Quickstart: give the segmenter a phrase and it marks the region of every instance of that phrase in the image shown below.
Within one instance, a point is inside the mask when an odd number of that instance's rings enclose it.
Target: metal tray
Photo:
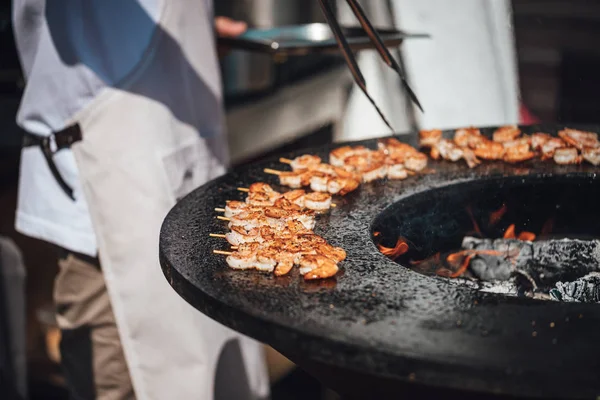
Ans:
[[[250,29],[240,36],[235,38],[227,37],[218,37],[218,43],[236,50],[243,50],[266,53],[276,55],[286,55],[290,56],[317,53],[339,52],[338,45],[329,26],[324,23],[314,23],[310,24],[288,26],[266,29]],[[362,27],[348,26],[342,28],[350,46],[354,50],[360,50],[373,48],[373,44]],[[413,38],[429,38],[429,34],[413,34],[391,29],[377,29],[387,47],[395,47],[400,45],[404,39]]]

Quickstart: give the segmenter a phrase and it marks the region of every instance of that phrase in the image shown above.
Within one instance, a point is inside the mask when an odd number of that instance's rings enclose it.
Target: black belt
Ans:
[[[61,175],[56,166],[53,159],[54,154],[61,150],[69,148],[74,143],[82,139],[80,126],[77,124],[60,131],[47,136],[41,136],[24,131],[23,147],[39,146],[42,151],[51,172],[59,185],[67,195],[73,200],[75,200],[73,189],[69,186]]]

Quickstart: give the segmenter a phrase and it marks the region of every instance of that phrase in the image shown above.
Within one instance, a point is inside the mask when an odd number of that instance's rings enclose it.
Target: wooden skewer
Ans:
[[[332,203],[331,206],[331,208],[335,208],[338,206],[334,203]]]
[[[232,246],[231,249],[233,250],[237,250],[240,248],[237,246]]]
[[[247,188],[237,188],[238,191],[249,193],[247,192],[251,191]]]
[[[226,238],[226,235],[222,234],[214,234],[212,233],[208,236],[215,238]]]
[[[235,254],[232,252],[217,250],[213,250],[213,253],[219,255],[225,255],[229,256]]]
[[[227,211],[223,208],[215,208],[215,210],[214,208],[215,212],[223,212]]]
[[[282,171],[273,170],[273,169],[266,168],[265,170],[264,168],[264,172],[269,174],[276,175],[281,175],[282,173]]]
[[[279,161],[286,164],[290,164],[294,161],[293,160],[285,158],[280,158]]]
[[[217,219],[225,221],[231,221],[231,219],[229,218],[224,217],[220,216],[217,216]]]

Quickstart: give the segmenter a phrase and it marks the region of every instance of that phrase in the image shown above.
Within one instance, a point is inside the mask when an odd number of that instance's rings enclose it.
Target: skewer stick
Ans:
[[[290,164],[294,161],[293,160],[285,158],[280,158],[279,160],[281,163]]]
[[[335,208],[338,206],[334,203],[332,203],[331,206],[331,208]]]
[[[222,234],[214,234],[212,233],[208,236],[215,238],[226,238],[226,235]]]
[[[247,192],[251,191],[247,188],[237,188],[238,191],[249,193]]]
[[[223,212],[227,211],[223,208],[215,208],[215,210],[214,208],[215,212]]]
[[[219,255],[225,255],[229,256],[235,254],[232,252],[217,250],[213,250],[213,253]]]
[[[275,175],[281,175],[282,173],[282,171],[272,170],[274,169],[265,168],[264,171],[265,173]]]
[[[225,221],[231,221],[231,219],[229,218],[224,217],[220,216],[217,216],[217,219]]]

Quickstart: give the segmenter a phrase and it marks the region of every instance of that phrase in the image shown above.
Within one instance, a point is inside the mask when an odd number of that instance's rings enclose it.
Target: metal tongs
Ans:
[[[326,21],[332,30],[337,42],[341,49],[342,53],[355,81],[372,104],[383,120],[390,129],[394,131],[390,123],[367,91],[366,82],[361,72],[355,57],[346,39],[343,34],[341,27],[328,0],[319,0],[320,5],[324,14]],[[365,31],[375,46],[379,54],[385,63],[392,69],[397,72],[406,91],[411,99],[423,113],[423,109],[413,90],[409,86],[405,76],[400,66],[388,50],[383,41],[367,17],[357,0],[346,0]]]

